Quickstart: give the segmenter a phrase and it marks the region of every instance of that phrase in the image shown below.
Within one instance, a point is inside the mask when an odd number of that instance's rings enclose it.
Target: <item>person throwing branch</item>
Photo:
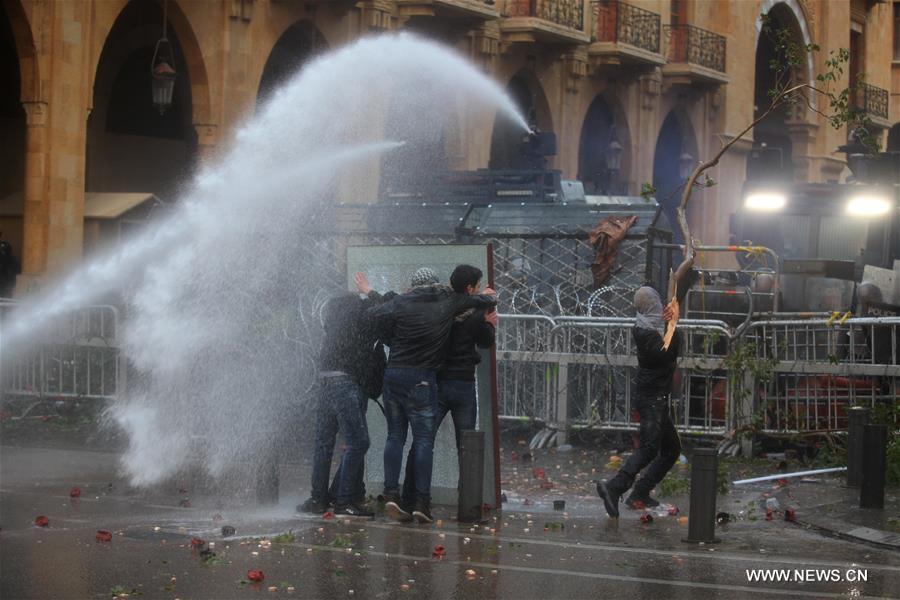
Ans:
[[[610,517],[616,518],[620,515],[618,505],[621,497],[634,486],[625,504],[630,508],[655,507],[660,503],[649,495],[651,490],[659,484],[677,460],[681,452],[680,440],[669,412],[669,400],[680,347],[682,342],[680,332],[676,328],[668,349],[664,349],[664,338],[667,322],[677,318],[676,309],[670,305],[664,309],[660,294],[653,287],[643,286],[635,294],[636,323],[632,332],[637,352],[638,366],[636,377],[636,403],[640,418],[640,447],[634,451],[625,464],[611,480],[598,482],[597,490]],[[644,475],[635,483],[635,479],[642,470]]]

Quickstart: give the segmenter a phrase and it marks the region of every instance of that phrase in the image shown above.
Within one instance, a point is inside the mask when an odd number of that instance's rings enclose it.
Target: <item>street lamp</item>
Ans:
[[[172,46],[167,37],[167,0],[163,0],[163,9],[162,37],[157,41],[151,63],[151,79],[153,105],[162,116],[172,103],[175,80],[177,75],[175,70],[170,64],[173,60]]]
[[[694,164],[694,156],[685,151],[680,155],[678,164],[679,170],[679,176],[681,180],[687,180],[691,175]]]
[[[606,184],[607,190],[603,190],[608,193],[611,191],[616,175],[619,171],[621,166],[621,159],[623,151],[622,146],[614,137],[608,146],[605,155],[606,177]]]

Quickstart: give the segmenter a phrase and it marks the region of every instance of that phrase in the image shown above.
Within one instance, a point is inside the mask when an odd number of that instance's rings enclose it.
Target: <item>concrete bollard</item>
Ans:
[[[691,475],[689,525],[688,536],[681,541],[688,543],[719,543],[719,539],[715,537],[716,511],[716,494],[718,470],[718,455],[716,449],[695,449],[693,456]]]
[[[279,488],[280,486],[279,477],[278,452],[274,445],[267,449],[258,466],[256,474],[256,492],[257,502],[262,505],[274,505],[279,503]]]
[[[863,465],[863,444],[865,433],[865,428],[869,421],[870,411],[867,407],[854,407],[849,410],[848,439],[848,459],[846,481],[847,487],[860,487]]]
[[[484,455],[485,435],[483,431],[462,430],[460,434],[459,469],[460,473],[459,479],[458,522],[477,522],[482,520],[483,489],[484,481]]]
[[[862,475],[860,487],[860,508],[869,509],[884,509],[884,495],[886,462],[887,426],[868,424],[865,428],[865,438],[863,444],[864,458],[862,468]]]

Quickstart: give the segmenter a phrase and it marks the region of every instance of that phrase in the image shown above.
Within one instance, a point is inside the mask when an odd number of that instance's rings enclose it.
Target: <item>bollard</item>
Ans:
[[[863,442],[865,434],[865,427],[869,421],[870,410],[865,407],[854,407],[849,410],[848,441],[848,458],[846,480],[847,487],[860,487],[862,477],[863,461]]]
[[[869,509],[884,509],[884,496],[886,461],[887,425],[880,425],[866,424],[865,429],[865,438],[863,444],[863,455],[862,475],[860,487],[860,508]]]
[[[718,469],[718,455],[716,450],[703,448],[694,450],[692,461],[690,492],[690,504],[688,536],[681,541],[689,543],[717,543],[721,540],[714,537],[716,520],[716,493]]]
[[[459,486],[458,513],[457,517],[459,522],[477,522],[482,520],[483,489],[484,481],[484,447],[485,435],[483,431],[462,430],[460,434],[459,467]]]
[[[262,505],[271,505],[278,504],[279,500],[279,477],[278,454],[277,448],[273,444],[266,450],[265,454],[258,465],[256,475],[256,492],[257,502]]]

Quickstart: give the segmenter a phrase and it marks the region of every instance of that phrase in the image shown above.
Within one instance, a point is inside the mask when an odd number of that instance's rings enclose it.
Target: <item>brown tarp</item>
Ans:
[[[628,231],[637,221],[637,216],[609,216],[600,221],[589,234],[589,241],[596,251],[596,255],[591,267],[594,286],[598,289],[607,281],[613,272],[620,242],[624,239]]]

